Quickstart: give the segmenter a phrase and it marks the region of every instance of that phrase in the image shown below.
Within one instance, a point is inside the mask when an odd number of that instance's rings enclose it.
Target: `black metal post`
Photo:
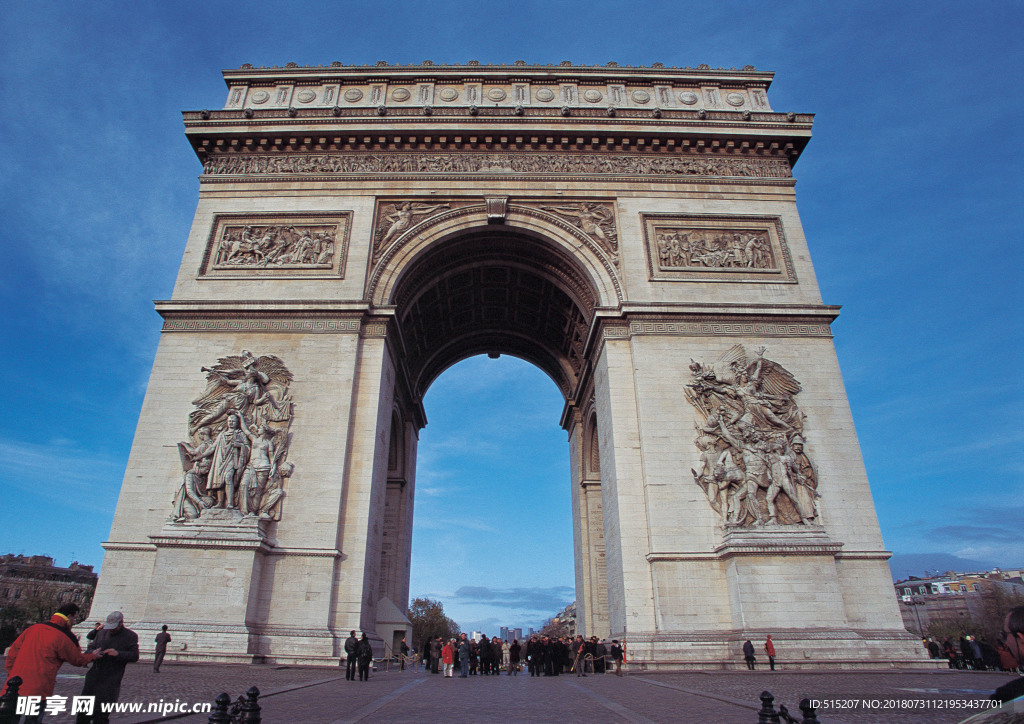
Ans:
[[[261,708],[258,702],[260,693],[258,688],[253,685],[246,693],[246,699],[241,709],[241,713],[240,720],[241,724],[261,724],[262,720],[261,715]]]
[[[769,691],[763,691],[759,698],[762,703],[762,707],[758,714],[758,724],[780,724],[780,718],[773,705],[774,697]]]
[[[17,703],[20,687],[24,681],[18,676],[13,676],[7,682],[7,691],[0,699],[0,724],[17,724],[20,717],[17,713]]]
[[[228,708],[231,703],[231,697],[226,693],[222,693],[216,697],[214,711],[208,719],[208,724],[232,724],[232,720]]]
[[[820,724],[816,714],[816,709],[810,705],[810,699],[804,699],[800,701],[799,707],[803,715],[803,719],[802,724]]]

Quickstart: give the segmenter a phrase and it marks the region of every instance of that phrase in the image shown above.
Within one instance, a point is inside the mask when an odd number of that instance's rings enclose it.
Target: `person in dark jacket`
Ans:
[[[363,633],[362,637],[358,645],[358,669],[360,681],[368,681],[370,665],[372,661],[373,655],[372,646],[366,633]]]
[[[606,670],[606,658],[608,654],[608,650],[604,640],[596,642],[595,648],[594,673],[600,674],[604,674]]]
[[[515,638],[509,648],[510,660],[510,675],[517,675],[519,670],[521,657],[521,646]]]
[[[503,657],[503,650],[502,641],[496,636],[491,639],[492,657],[492,673],[496,676],[500,675],[501,666]]]
[[[465,633],[462,633],[460,639],[458,647],[458,656],[460,672],[459,678],[468,678],[470,662],[470,646]]]
[[[345,642],[344,648],[346,655],[346,680],[355,680],[357,671],[358,653],[358,648],[359,642],[356,636],[356,632],[352,630],[349,637]]]
[[[746,640],[743,645],[742,649],[748,670],[755,670],[756,666],[756,661],[754,653],[754,646],[750,640]]]
[[[100,654],[101,658],[97,659],[87,673],[81,696],[95,696],[95,706],[92,716],[79,712],[76,724],[106,724],[109,720],[109,713],[103,711],[102,705],[117,702],[119,697],[121,683],[127,664],[139,661],[138,635],[123,625],[123,614],[119,611],[114,611],[107,616],[104,626],[87,648],[87,653],[92,652]]]
[[[478,643],[481,673],[486,676],[490,675],[493,656],[493,649],[487,636],[483,635]]]
[[[430,669],[432,674],[439,674],[439,663],[441,658],[442,644],[440,637],[435,637],[430,644]]]
[[[469,675],[478,675],[479,651],[479,647],[478,642],[469,639]]]
[[[618,640],[612,640],[611,657],[615,664],[615,672],[617,676],[622,676],[622,667],[624,656],[623,648],[620,645]]]

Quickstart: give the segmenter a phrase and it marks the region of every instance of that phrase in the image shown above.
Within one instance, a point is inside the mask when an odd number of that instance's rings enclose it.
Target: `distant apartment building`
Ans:
[[[901,603],[900,609],[905,627],[908,631],[923,636],[932,622],[956,620],[979,620],[985,613],[984,597],[986,593],[1000,592],[1010,597],[1019,597],[1024,601],[1024,581],[1019,570],[1005,571],[995,569],[989,572],[956,573],[952,571],[929,577],[911,577],[894,583],[895,592]]]
[[[8,606],[26,602],[30,599],[44,597],[51,598],[58,605],[65,603],[78,603],[83,609],[83,614],[87,612],[98,578],[91,565],[83,565],[75,561],[68,568],[56,567],[50,556],[29,556],[8,554],[0,556],[0,606]]]

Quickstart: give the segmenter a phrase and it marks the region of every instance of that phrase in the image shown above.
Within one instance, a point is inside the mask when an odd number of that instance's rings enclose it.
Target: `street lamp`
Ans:
[[[903,604],[908,606],[915,607],[913,608],[918,624],[919,636],[923,639],[923,628],[921,622],[919,611],[916,607],[921,606],[926,606],[927,602],[918,598],[904,597],[902,600]]]

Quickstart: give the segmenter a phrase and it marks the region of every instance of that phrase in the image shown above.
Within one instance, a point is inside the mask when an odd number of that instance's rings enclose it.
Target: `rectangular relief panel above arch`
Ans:
[[[656,281],[738,282],[745,283],[798,283],[780,216],[695,215],[683,214],[645,214],[641,213],[650,280]]]
[[[255,279],[344,278],[352,215],[351,211],[327,213],[288,213],[216,214],[199,271],[199,279]]]

